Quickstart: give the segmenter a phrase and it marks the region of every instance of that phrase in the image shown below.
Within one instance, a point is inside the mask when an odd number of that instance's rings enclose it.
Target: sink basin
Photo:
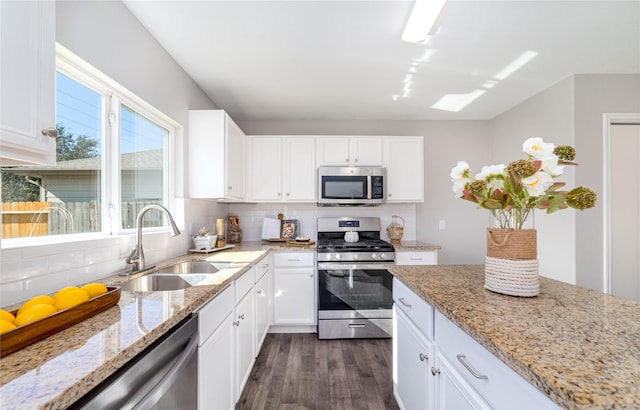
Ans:
[[[157,271],[159,273],[186,274],[211,273],[215,273],[223,269],[231,263],[202,262],[204,261],[189,261],[187,262],[182,262],[175,265],[164,268]]]
[[[193,286],[191,284],[179,276],[170,274],[151,274],[130,280],[121,284],[121,289],[124,291],[169,291],[183,289]]]

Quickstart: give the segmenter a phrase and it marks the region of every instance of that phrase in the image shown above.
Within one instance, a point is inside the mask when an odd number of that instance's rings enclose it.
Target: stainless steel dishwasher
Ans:
[[[198,399],[198,328],[197,313],[182,322],[115,373],[69,408],[76,409],[159,409],[176,410],[197,409]]]

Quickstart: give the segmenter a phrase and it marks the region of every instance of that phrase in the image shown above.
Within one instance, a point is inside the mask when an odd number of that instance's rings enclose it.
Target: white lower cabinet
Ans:
[[[316,289],[315,252],[276,252],[274,256],[274,298],[273,321],[274,325],[316,325]]]
[[[393,337],[394,367],[393,376],[394,395],[400,408],[405,409],[431,409],[434,395],[434,378],[429,375],[430,365],[435,364],[434,343],[425,337],[402,311],[394,306],[394,333]]]
[[[256,355],[254,351],[255,319],[254,303],[255,299],[253,290],[255,279],[255,269],[253,266],[250,271],[246,273],[235,281],[236,295],[236,303],[233,316],[235,355],[235,402],[237,402],[247,381],[254,363]]]
[[[418,409],[558,409],[557,405],[528,382],[417,295],[395,277],[393,287],[395,320],[394,325],[393,359],[394,363],[394,395],[400,407],[407,410]]]
[[[270,315],[272,303],[271,284],[272,273],[269,255],[257,264],[256,271],[256,283],[254,288],[255,304],[255,346],[254,351],[257,356],[268,332],[271,322],[271,315]]]
[[[248,379],[271,322],[270,308],[272,304],[271,290],[271,259],[268,255],[235,280],[232,284],[199,309],[199,361],[198,376],[199,390],[198,397],[199,409],[208,410],[233,409],[238,401]]]
[[[199,310],[199,335],[200,339],[198,355],[198,408],[203,410],[218,409],[233,409],[235,404],[233,379],[234,365],[233,345],[234,333],[233,329],[234,289],[233,284],[218,295]]]

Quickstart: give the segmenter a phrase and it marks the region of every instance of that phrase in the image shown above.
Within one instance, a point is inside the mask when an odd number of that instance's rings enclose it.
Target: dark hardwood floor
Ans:
[[[370,339],[318,340],[316,334],[268,334],[240,399],[236,406],[236,410],[251,409],[333,409],[339,410],[358,409],[381,410],[398,409],[392,391],[392,339]]]

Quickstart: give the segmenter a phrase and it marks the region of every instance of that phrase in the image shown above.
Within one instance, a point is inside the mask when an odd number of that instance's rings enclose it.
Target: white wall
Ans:
[[[213,103],[139,23],[120,1],[56,1],[57,41],[107,75],[182,125],[188,136],[187,121],[189,109],[217,108]],[[65,286],[87,282],[131,268],[125,264],[125,259],[135,242],[134,235],[66,242],[71,238],[64,238],[54,245],[34,245],[4,248],[0,250],[0,305],[5,306],[38,294],[51,292]],[[143,242],[147,261],[151,264],[169,257],[184,254],[191,245],[190,232],[203,224],[212,224],[215,217],[226,217],[228,206],[213,202],[182,199],[177,201],[175,215],[184,234],[172,239],[167,233],[145,234]],[[184,140],[176,147],[178,196],[182,196],[185,176],[182,156],[185,151]]]
[[[575,95],[574,99],[575,113],[575,133],[576,149],[582,164],[576,172],[576,184],[592,187],[601,196],[603,189],[603,113],[640,113],[640,75],[575,75]],[[603,247],[604,217],[602,204],[601,200],[595,209],[576,213],[577,284],[583,286],[603,291]]]

